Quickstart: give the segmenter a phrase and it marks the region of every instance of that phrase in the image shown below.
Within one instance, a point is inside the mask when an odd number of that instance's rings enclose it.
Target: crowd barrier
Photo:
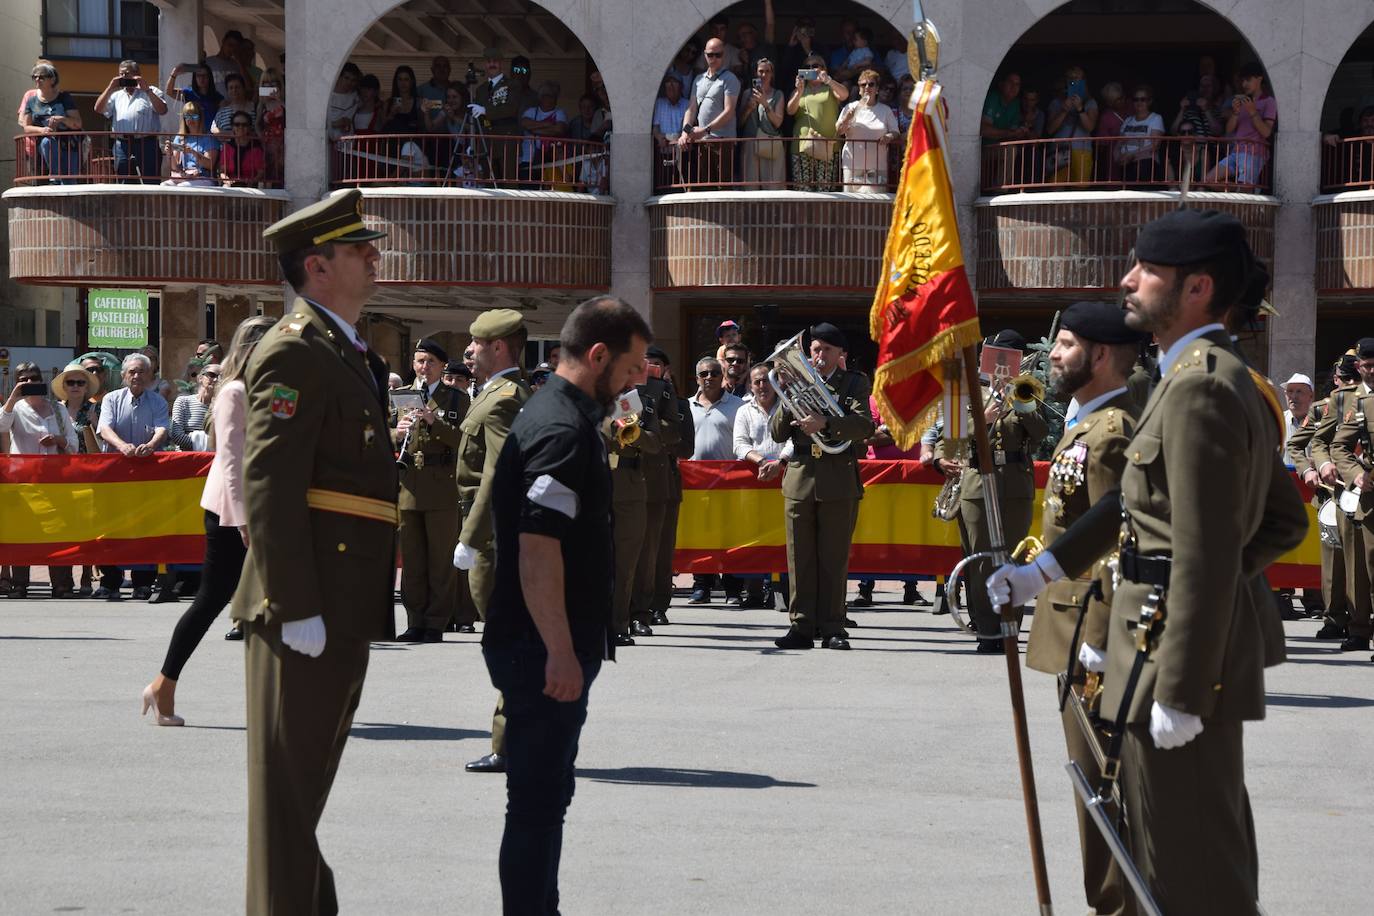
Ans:
[[[114,454],[42,457],[0,456],[0,563],[8,565],[110,565],[197,564],[203,556],[203,514],[198,502],[212,456],[206,453],[165,453],[144,459],[128,459]],[[775,574],[787,571],[782,497],[779,483],[758,481],[753,466],[741,462],[681,462],[684,496],[680,513],[675,570],[694,573]],[[851,576],[927,577],[947,574],[960,556],[957,524],[933,519],[930,509],[943,481],[938,474],[912,461],[863,461],[859,464],[865,487],[850,557]],[[1309,505],[1310,527],[1305,542],[1268,569],[1274,587],[1317,587],[1320,582],[1320,545],[1314,510]],[[1036,484],[1043,489],[1049,465],[1036,463]],[[1311,494],[1294,479],[1305,500]]]

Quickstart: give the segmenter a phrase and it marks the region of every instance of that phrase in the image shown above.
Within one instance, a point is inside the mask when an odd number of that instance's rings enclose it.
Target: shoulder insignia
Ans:
[[[517,390],[515,386],[510,386],[501,392],[501,397],[511,397],[517,395]]]
[[[1116,408],[1111,408],[1107,411],[1106,418],[1106,431],[1110,434],[1118,434],[1121,430]]]
[[[270,411],[274,417],[285,420],[293,417],[298,405],[299,391],[292,388],[278,385],[273,387],[270,405]]]
[[[294,336],[300,336],[304,329],[305,325],[305,321],[292,321],[281,323],[277,325],[280,334]]]

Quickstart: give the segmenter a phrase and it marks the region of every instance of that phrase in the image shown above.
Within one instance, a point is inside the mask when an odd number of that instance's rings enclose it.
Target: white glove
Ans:
[[[308,619],[284,622],[282,626],[282,640],[285,645],[312,658],[318,658],[324,650],[326,642],[326,632],[323,616],[317,615]]]
[[[471,115],[478,118],[484,117],[486,114],[486,109],[481,105],[474,103],[469,103],[467,108]]]
[[[1155,700],[1151,710],[1149,731],[1157,749],[1172,749],[1181,747],[1199,735],[1203,730],[1203,720],[1198,716],[1168,707]]]
[[[1019,606],[1032,600],[1041,593],[1049,583],[1063,577],[1064,573],[1052,554],[1046,551],[1038,555],[1034,561],[1026,565],[1005,564],[990,575],[986,582],[988,596],[994,608],[1009,604]]]
[[[1086,671],[1098,673],[1105,671],[1106,665],[1106,657],[1100,650],[1084,642],[1080,644],[1078,655],[1078,662]]]
[[[460,542],[456,547],[453,558],[453,564],[457,569],[464,570],[471,570],[475,564],[475,560],[478,556],[478,552],[470,546]]]

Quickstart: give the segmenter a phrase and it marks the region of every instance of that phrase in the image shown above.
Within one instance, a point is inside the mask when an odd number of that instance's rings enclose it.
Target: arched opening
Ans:
[[[882,16],[851,0],[823,4],[814,0],[771,3],[739,2],[712,17],[682,45],[658,84],[653,116],[655,193],[713,189],[887,192],[894,190],[908,115],[902,102],[912,83],[906,61],[906,38]],[[707,60],[704,45],[713,38],[723,41],[722,58]],[[679,140],[685,124],[689,139]]]
[[[534,3],[498,0],[490,4],[467,4],[452,0],[412,0],[387,12],[373,23],[353,47],[329,95],[326,118],[331,150],[332,186],[416,186],[479,189],[524,189],[608,193],[610,105],[596,65],[584,45],[558,17]]]
[[[1258,57],[1232,21],[1192,0],[1073,0],[1051,12],[1026,31],[1006,55],[988,90],[981,117],[983,193],[1086,189],[1201,190],[1266,193],[1272,188],[1271,151],[1279,121],[1274,96]]]
[[[1374,188],[1374,24],[1357,38],[1338,65],[1328,88],[1321,115],[1322,143],[1321,191],[1327,193]]]

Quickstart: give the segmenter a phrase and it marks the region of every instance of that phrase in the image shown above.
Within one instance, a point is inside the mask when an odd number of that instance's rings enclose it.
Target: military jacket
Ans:
[[[612,478],[614,503],[647,502],[647,489],[643,462],[646,455],[662,453],[663,447],[657,416],[659,404],[655,403],[640,413],[640,433],[633,444],[621,445],[607,419],[602,426]]]
[[[1359,384],[1347,387],[1333,390],[1328,397],[1326,410],[1312,435],[1308,449],[1312,466],[1319,470],[1327,463],[1336,464],[1331,451],[1336,432],[1344,420],[1353,416],[1360,393]],[[1338,479],[1335,486],[1337,496],[1345,490],[1345,483],[1338,473]]]
[[[1127,448],[1139,409],[1130,391],[1122,391],[1066,429],[1051,459],[1043,506],[1041,539],[1048,545],[1097,501],[1120,489]],[[1098,566],[1076,578],[1065,578],[1051,584],[1039,596],[1026,650],[1027,666],[1048,673],[1064,672],[1083,599],[1092,582]],[[1079,639],[1100,650],[1105,648],[1108,634],[1109,606],[1096,598],[1090,604]],[[1109,538],[1101,544],[1102,557],[1115,550],[1116,542]]]
[[[791,424],[795,416],[785,407],[780,406],[770,420],[770,434],[776,443],[792,439],[794,452],[786,468],[782,483],[783,494],[788,499],[843,500],[862,499],[863,491],[858,466],[858,459],[866,453],[865,441],[872,436],[875,427],[869,410],[870,382],[862,373],[836,369],[825,382],[845,412],[843,416],[830,418],[826,430],[830,438],[850,440],[850,447],[839,454],[815,453],[819,449],[810,436]]]
[[[478,391],[460,425],[461,439],[458,451],[457,472],[458,500],[463,519],[459,541],[477,550],[487,549],[492,545],[493,523],[491,516],[491,484],[499,454],[515,418],[532,394],[523,373],[517,371],[499,377]]]
[[[394,429],[399,419],[394,410],[389,417],[393,435],[398,450],[405,441],[405,465],[400,476],[401,487],[399,504],[402,510],[428,511],[453,508],[457,501],[456,459],[462,436],[461,425],[469,409],[470,399],[464,391],[439,383],[426,406],[438,415],[432,425],[419,421],[411,429],[409,439]],[[418,377],[411,390],[423,390],[426,384]]]
[[[1123,539],[1145,556],[1169,556],[1173,564],[1163,604],[1166,614],[1161,633],[1145,665],[1128,710],[1128,722],[1148,723],[1153,701],[1206,718],[1234,720],[1263,718],[1266,633],[1272,629],[1273,601],[1263,606],[1255,600],[1254,584],[1268,565],[1302,542],[1308,516],[1279,456],[1284,426],[1276,397],[1253,377],[1223,331],[1213,331],[1188,344],[1152,394],[1137,423],[1122,478]],[[1122,578],[1115,590],[1109,627],[1103,715],[1114,716],[1122,704],[1128,675],[1136,656],[1135,625],[1152,586]],[[1055,553],[1067,573],[1075,572]]]
[[[678,401],[671,385],[657,380],[653,380],[639,389],[647,404],[651,398],[653,402],[653,411],[646,411],[646,416],[651,413],[656,426],[661,448],[657,451],[642,453],[641,461],[647,501],[656,503],[669,502],[674,498],[673,478],[677,473],[678,483],[677,489],[680,497],[680,475],[677,471],[674,453],[682,441],[682,423],[678,413]]]
[[[1354,489],[1354,482],[1361,473],[1370,472],[1374,465],[1371,461],[1371,442],[1374,435],[1374,394],[1345,399],[1348,407],[1336,430],[1330,446],[1330,458],[1334,462],[1339,476],[1347,489]],[[1362,520],[1374,512],[1374,491],[1363,492],[1354,516],[1358,520]]]
[[[386,391],[387,367],[374,353],[360,354],[332,320],[301,298],[259,343],[246,372],[247,416],[243,472],[250,547],[231,612],[235,620],[265,619],[271,625],[323,615],[327,633],[380,641],[394,635],[392,606],[396,524],[349,512],[348,497],[363,497],[369,506],[394,508],[397,496],[397,470],[387,431],[387,413],[382,397]],[[312,508],[307,500],[323,491],[339,511]]]
[[[689,460],[694,452],[695,444],[695,421],[688,401],[683,398],[677,398],[677,421],[679,425],[679,442],[673,446],[669,446],[666,450],[669,457],[669,493],[668,502],[682,503],[683,495],[682,479],[679,464],[680,460]]]
[[[1023,414],[1017,412],[1006,404],[988,429],[999,492],[1003,498],[1033,499],[1035,494],[1033,454],[1048,434],[1048,424],[1038,412]],[[970,438],[957,443],[942,439],[936,457],[954,459],[957,453],[965,465],[960,480],[959,500],[982,501],[983,485],[980,471],[973,466],[976,462],[975,448]],[[991,395],[985,388],[984,403]],[[999,464],[999,457],[1006,459]]]
[[[1285,446],[1286,456],[1300,477],[1310,470],[1315,470],[1316,466],[1308,452],[1318,427],[1324,418],[1330,402],[1330,397],[1313,403],[1307,413],[1295,427]],[[1319,494],[1314,500],[1321,498]]]

